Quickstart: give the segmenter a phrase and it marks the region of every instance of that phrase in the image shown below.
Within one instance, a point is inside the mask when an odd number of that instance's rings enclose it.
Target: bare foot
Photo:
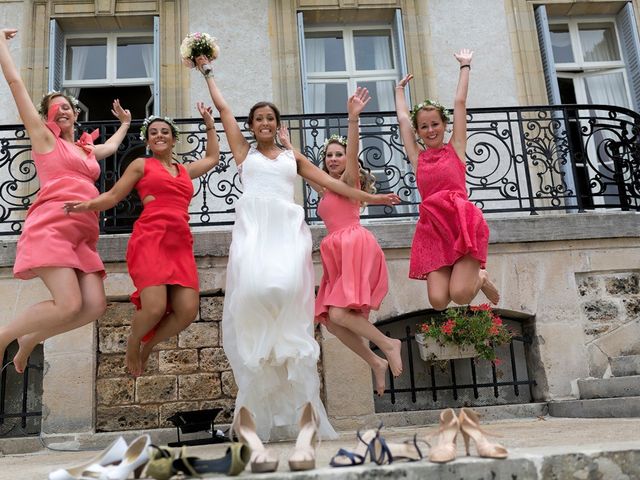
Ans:
[[[127,367],[130,373],[135,377],[139,376],[141,373],[141,369],[140,342],[132,339],[130,336],[128,339],[126,354],[126,361]]]
[[[380,358],[380,360],[372,369],[374,375],[375,381],[375,389],[378,396],[383,396],[386,386],[386,373],[388,368],[388,364],[387,360]]]
[[[146,365],[150,355],[153,349],[153,346],[149,343],[151,342],[147,342],[142,344],[142,347],[140,353],[140,364],[141,368],[140,370],[140,374],[143,374],[145,369],[146,369]]]
[[[500,297],[497,287],[493,284],[489,278],[489,273],[485,270],[480,270],[480,276],[482,283],[480,289],[490,302],[496,305],[499,303]]]
[[[389,363],[389,366],[394,377],[397,377],[401,375],[403,370],[402,364],[401,353],[402,342],[397,339],[390,339],[391,343],[391,347],[383,351]]]
[[[26,335],[21,337],[17,339],[19,347],[18,351],[14,357],[13,362],[16,372],[20,374],[24,373],[29,357],[32,352],[35,345],[30,345],[28,340],[28,336]]]

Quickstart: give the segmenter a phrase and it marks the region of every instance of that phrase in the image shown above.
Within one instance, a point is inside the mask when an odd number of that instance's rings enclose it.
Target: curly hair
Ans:
[[[374,194],[377,190],[375,186],[376,180],[375,176],[369,170],[364,168],[361,161],[358,159],[359,167],[359,181],[361,190],[367,193]],[[346,140],[344,137],[332,136],[325,143],[325,145],[321,153],[322,170],[329,173],[325,160],[326,152],[330,144],[340,145],[344,150],[345,155],[346,153]]]

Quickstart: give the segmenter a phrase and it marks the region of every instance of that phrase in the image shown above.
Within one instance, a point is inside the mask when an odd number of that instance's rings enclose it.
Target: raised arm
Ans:
[[[359,145],[359,118],[361,113],[371,99],[367,89],[358,87],[353,95],[347,100],[348,122],[348,128],[346,152],[346,164],[344,173],[342,175],[342,180],[350,186],[355,186],[356,182],[359,178],[359,165],[358,161]]]
[[[282,123],[278,131],[278,138],[281,144],[288,150],[294,151],[294,154],[299,154],[308,161],[311,162],[311,160],[306,157],[293,146],[290,140],[290,137],[287,126]],[[312,189],[322,196],[324,190],[322,186],[316,183],[307,180],[307,182]]]
[[[215,128],[215,122],[211,114],[212,110],[211,107],[206,107],[203,102],[198,102],[197,105],[198,110],[203,119],[207,136],[205,156],[197,161],[184,165],[191,178],[196,178],[208,172],[219,163],[220,153],[219,145]]]
[[[104,143],[95,146],[94,153],[97,160],[100,160],[114,154],[124,139],[131,123],[131,112],[127,109],[123,109],[118,99],[114,99],[111,112],[114,116],[120,120],[121,124],[117,131]]]
[[[237,164],[241,164],[248,152],[250,147],[248,142],[242,133],[230,108],[221,93],[214,79],[213,75],[205,75],[205,79],[213,102],[220,115],[230,149]],[[195,59],[198,63],[198,68],[201,69],[204,64],[209,62],[207,58],[202,56]]]
[[[417,162],[420,151],[420,148],[416,140],[415,134],[411,120],[408,107],[406,103],[404,88],[414,76],[412,74],[408,74],[395,86],[395,97],[397,117],[401,138],[408,158],[415,172],[417,168]]]
[[[21,78],[9,51],[8,41],[16,36],[18,29],[2,29],[0,32],[0,65],[13,97],[21,119],[27,131],[34,151],[43,153],[53,150],[55,143],[55,137],[45,125],[30,97],[22,79]]]
[[[467,98],[472,56],[473,52],[468,49],[463,49],[453,55],[460,64],[459,78],[454,101],[453,128],[452,136],[450,141],[462,162],[465,163],[465,157],[467,138],[466,107],[466,102]]]
[[[144,171],[145,158],[138,158],[129,165],[122,176],[110,190],[93,199],[86,201],[68,201],[64,203],[64,208],[67,213],[74,213],[88,211],[103,211],[112,208],[127,196],[133,189],[136,183],[142,178]]]
[[[359,201],[363,203],[373,204],[394,205],[400,203],[400,199],[395,193],[379,194],[370,194],[358,189],[349,186],[344,182],[331,176],[317,167],[302,154],[294,150],[298,169],[298,173],[308,181],[314,182],[339,194]]]

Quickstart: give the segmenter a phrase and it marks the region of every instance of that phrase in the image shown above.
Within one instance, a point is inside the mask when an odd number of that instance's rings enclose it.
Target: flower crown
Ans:
[[[416,117],[419,111],[425,108],[430,107],[434,108],[442,113],[446,118],[447,122],[451,121],[449,115],[450,113],[448,109],[447,109],[441,104],[437,100],[425,99],[423,102],[416,105],[412,108],[410,114],[412,123],[415,125],[416,121]]]
[[[147,140],[146,136],[149,125],[153,122],[158,120],[167,123],[170,127],[175,138],[177,139],[179,134],[177,126],[172,118],[166,116],[162,117],[151,115],[144,120],[140,129],[140,140],[145,141]]]
[[[76,112],[80,112],[79,102],[77,98],[72,95],[56,90],[52,90],[43,95],[40,102],[37,107],[37,110],[40,115],[43,116],[48,112],[44,111],[43,102],[44,99],[53,95],[61,96],[65,97],[70,100],[73,107]]]

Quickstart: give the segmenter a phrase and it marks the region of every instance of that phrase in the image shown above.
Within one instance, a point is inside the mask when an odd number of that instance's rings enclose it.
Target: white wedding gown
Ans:
[[[284,151],[273,161],[252,147],[240,167],[243,195],[236,203],[236,216],[228,262],[222,327],[224,350],[230,362],[238,388],[236,407],[244,406],[254,413],[259,436],[265,441],[295,437],[303,405],[308,401],[312,402],[320,420],[320,433],[323,438],[337,437],[319,397],[319,378],[317,370],[319,347],[313,336],[314,296],[314,274],[311,256],[312,241],[302,207],[294,203],[294,187],[297,177],[296,162],[292,151]]]

